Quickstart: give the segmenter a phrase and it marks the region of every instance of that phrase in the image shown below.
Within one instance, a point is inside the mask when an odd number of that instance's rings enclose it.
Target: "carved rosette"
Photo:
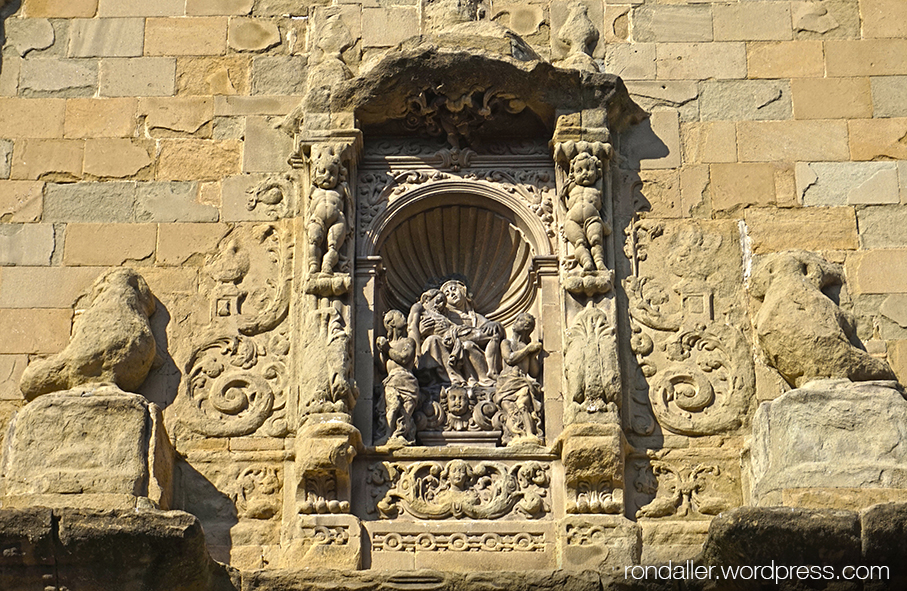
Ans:
[[[690,436],[710,435],[731,432],[743,425],[755,391],[755,370],[749,343],[745,335],[730,322],[740,316],[738,266],[741,258],[736,244],[724,236],[737,228],[703,228],[693,224],[667,230],[663,223],[641,220],[630,229],[626,250],[637,271],[623,282],[629,301],[632,334],[630,345],[638,364],[631,391],[633,403],[631,426],[636,433],[648,435],[655,427],[646,415],[648,406],[659,424],[669,431]],[[673,279],[663,271],[666,267],[674,275]]]
[[[404,513],[418,519],[497,519],[512,515],[533,519],[542,517],[549,512],[548,489],[550,482],[549,467],[539,462],[531,461],[510,465],[488,461],[470,463],[463,460],[452,460],[445,463],[430,461],[407,464],[388,462],[374,464],[370,467],[367,481],[374,504],[370,508],[371,513],[376,513],[383,519],[392,519]]]

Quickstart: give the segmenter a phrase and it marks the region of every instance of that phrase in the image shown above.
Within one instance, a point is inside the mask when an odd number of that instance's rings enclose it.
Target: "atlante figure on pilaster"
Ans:
[[[311,183],[308,192],[305,216],[307,251],[307,276],[305,287],[307,293],[324,296],[337,296],[348,292],[351,286],[349,247],[351,228],[350,222],[354,214],[353,204],[348,182],[349,145],[335,143],[319,143],[311,146],[309,157]]]
[[[605,203],[604,181],[606,168],[612,153],[612,146],[608,143],[597,141],[566,141],[555,144],[555,158],[564,174],[559,192],[562,208],[561,229],[566,251],[562,268],[562,285],[568,292],[590,296],[607,293],[612,289],[613,271],[607,267],[606,240],[612,229],[604,209]]]

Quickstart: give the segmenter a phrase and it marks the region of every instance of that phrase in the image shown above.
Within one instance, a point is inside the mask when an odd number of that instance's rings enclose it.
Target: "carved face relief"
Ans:
[[[456,309],[464,309],[466,305],[466,288],[460,281],[448,281],[441,286],[441,290],[446,297],[447,303],[452,307]]]
[[[599,167],[600,165],[595,157],[585,154],[580,154],[573,162],[571,167],[574,181],[579,185],[584,186],[593,186],[599,177]]]
[[[463,388],[451,388],[447,393],[448,409],[449,413],[458,417],[463,417],[469,413],[469,399],[467,391]]]
[[[337,186],[339,178],[339,167],[336,161],[328,161],[319,162],[315,169],[313,176],[313,184],[318,187],[324,189],[331,189]]]

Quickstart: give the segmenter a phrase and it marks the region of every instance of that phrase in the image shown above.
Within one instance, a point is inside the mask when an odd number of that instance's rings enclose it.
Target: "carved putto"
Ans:
[[[310,190],[306,222],[308,249],[307,263],[309,276],[306,286],[307,292],[322,295],[339,295],[349,290],[350,280],[348,273],[340,274],[349,261],[342,261],[341,250],[350,232],[348,219],[352,211],[352,200],[347,180],[347,169],[341,161],[343,147],[327,144],[320,144],[311,147],[312,185]]]
[[[541,417],[542,405],[541,401],[542,393],[541,386],[535,379],[539,377],[540,369],[538,357],[542,349],[541,342],[531,340],[531,335],[535,327],[535,318],[527,312],[518,316],[513,327],[513,338],[502,341],[502,356],[505,367],[498,378],[494,401],[501,411],[500,415],[503,429],[503,440],[505,444],[514,440],[529,439],[540,443],[539,437],[542,432]]]
[[[71,341],[63,351],[46,359],[35,361],[27,367],[21,378],[20,387],[26,399],[30,401],[41,395],[91,383],[112,383],[127,391],[135,391],[143,383],[157,356],[156,342],[148,320],[156,308],[155,299],[142,276],[133,270],[124,268],[107,271],[96,280],[92,288],[88,307],[74,319]]]

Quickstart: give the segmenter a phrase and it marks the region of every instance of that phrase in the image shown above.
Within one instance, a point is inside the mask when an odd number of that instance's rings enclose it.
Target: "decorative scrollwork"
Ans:
[[[636,518],[650,518],[704,516],[716,515],[734,505],[724,489],[728,484],[720,481],[727,479],[719,465],[704,463],[689,467],[656,460],[651,463],[648,469],[651,475],[648,479],[654,479],[655,484],[644,479],[637,483],[637,490],[646,494],[655,493],[655,498],[637,511]],[[639,470],[646,471],[646,464],[640,464]]]
[[[217,337],[205,344],[192,355],[186,366],[186,377],[182,384],[182,399],[193,412],[181,417],[191,429],[203,435],[220,437],[248,435],[262,427],[269,418],[278,415],[282,418],[285,408],[285,366],[280,356],[268,356],[266,347],[253,338],[237,335]],[[279,436],[285,433],[285,420],[282,430],[278,424],[273,435]]]
[[[374,507],[382,518],[392,518],[403,512],[420,519],[468,518],[473,519],[496,519],[514,512],[528,518],[539,518],[550,510],[547,497],[550,480],[548,467],[538,462],[532,461],[510,466],[494,462],[482,462],[472,465],[462,460],[453,460],[444,464],[437,462],[419,462],[407,465],[387,462],[372,467],[372,472],[381,476],[369,476],[372,483],[382,482],[389,489]]]

